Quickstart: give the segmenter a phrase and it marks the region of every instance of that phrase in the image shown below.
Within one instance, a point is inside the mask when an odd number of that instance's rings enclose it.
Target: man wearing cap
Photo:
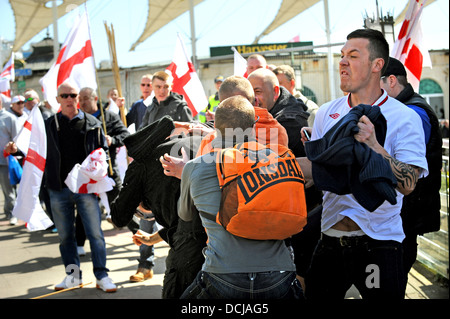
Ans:
[[[439,192],[441,184],[442,152],[442,139],[441,132],[439,128],[439,121],[435,112],[421,95],[415,92],[411,85],[407,80],[407,74],[404,65],[397,59],[390,57],[387,67],[381,78],[380,83],[381,87],[387,92],[389,96],[393,97],[418,113],[421,119],[425,137],[426,151],[426,157],[430,174],[427,177],[419,179],[414,191],[410,194],[404,197],[401,213],[404,231],[406,236],[403,242],[405,275],[406,277],[417,257],[417,235],[421,235],[428,232],[438,231],[440,228],[440,196]]]
[[[10,112],[16,116],[18,120],[17,124],[19,129],[22,127],[26,120],[28,116],[24,111],[24,104],[25,100],[24,96],[20,95],[17,95],[12,98],[11,102],[11,106],[9,110]]]
[[[24,104],[25,98],[21,95],[17,95],[12,98],[11,103],[10,112],[17,116],[19,119],[24,113]]]
[[[203,123],[214,120],[214,113],[216,109],[220,102],[219,100],[219,96],[218,92],[220,87],[224,80],[224,78],[221,74],[214,79],[216,89],[216,93],[215,94],[210,96],[208,100],[208,106],[203,110],[199,113],[199,121]]]

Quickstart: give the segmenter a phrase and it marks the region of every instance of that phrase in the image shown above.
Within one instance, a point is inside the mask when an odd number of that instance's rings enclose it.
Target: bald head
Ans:
[[[230,97],[238,95],[245,97],[253,106],[255,103],[255,97],[252,85],[247,79],[241,76],[231,76],[226,78],[220,87],[219,92],[219,100],[222,101]]]
[[[56,98],[61,107],[61,113],[71,119],[78,114],[78,104],[79,98],[78,93],[79,93],[78,89],[69,83],[65,82],[59,86],[57,90],[58,94]]]
[[[280,87],[279,82],[275,74],[271,70],[267,69],[258,69],[249,74],[248,78],[253,88],[255,96],[258,100],[258,106],[265,108],[269,111],[271,110],[279,96],[280,92]]]

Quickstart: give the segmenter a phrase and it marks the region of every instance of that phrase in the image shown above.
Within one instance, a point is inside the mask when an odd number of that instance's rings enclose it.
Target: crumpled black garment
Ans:
[[[198,150],[201,140],[201,136],[189,136],[181,135],[168,138],[174,127],[172,119],[166,116],[142,129],[126,138],[124,142],[128,151],[128,155],[134,159],[128,167],[123,182],[123,186],[118,195],[111,205],[111,217],[114,224],[119,227],[124,227],[130,222],[140,202],[143,202],[143,206],[153,212],[156,222],[165,228],[160,231],[161,237],[170,244],[170,240],[166,237],[170,229],[176,229],[178,221],[177,202],[180,192],[180,179],[168,176],[164,174],[159,158],[166,153],[181,158],[181,146],[185,149],[189,158],[193,158]]]
[[[386,130],[386,121],[378,106],[360,104],[355,107],[325,134],[323,138],[305,143],[305,149],[307,157],[312,163],[312,171],[314,183],[318,189],[332,192],[339,195],[353,194],[356,200],[366,209],[371,212],[375,210],[386,200],[393,205],[397,203],[395,189],[397,185],[397,181],[388,162],[379,154],[370,149],[366,144],[360,143],[353,138],[359,131],[357,125],[361,116],[366,115],[374,125],[377,138],[380,145],[384,145]]]

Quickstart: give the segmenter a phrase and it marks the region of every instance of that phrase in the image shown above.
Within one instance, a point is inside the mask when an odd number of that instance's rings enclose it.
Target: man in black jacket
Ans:
[[[180,179],[165,175],[159,160],[166,153],[177,157],[181,156],[182,147],[190,159],[197,153],[202,136],[173,136],[167,140],[175,128],[173,121],[170,117],[165,116],[124,139],[129,155],[134,159],[127,169],[123,186],[118,196],[111,206],[111,213],[114,224],[120,227],[128,224],[138,208],[146,213],[152,212],[157,223],[162,227],[159,231],[151,233],[141,229],[134,235],[141,238],[140,247],[150,247],[163,240],[171,246],[167,257],[162,294],[162,299],[177,299],[194,280],[204,261],[202,250],[206,243],[207,237],[198,214],[196,219],[190,222],[185,222],[179,219],[177,212],[177,203],[180,192]]]
[[[309,113],[306,112],[307,108],[305,104],[300,100],[296,99],[288,90],[280,86],[277,77],[271,70],[260,68],[251,73],[248,78],[253,87],[258,103],[258,107],[266,108],[279,123],[286,129],[289,140],[289,147],[297,157],[305,156],[303,144],[301,141],[301,127],[308,127],[308,121]]]
[[[388,65],[380,80],[381,87],[392,97],[403,103],[417,112],[421,118],[425,135],[426,151],[426,155],[429,171],[429,176],[418,180],[415,190],[410,194],[404,197],[401,213],[405,235],[406,236],[403,242],[405,274],[406,277],[416,259],[417,255],[417,235],[422,235],[429,232],[438,231],[440,228],[440,196],[439,192],[441,184],[442,152],[442,139],[441,132],[439,128],[439,121],[435,112],[421,95],[415,93],[411,85],[407,80],[407,74],[405,68],[401,62],[394,58],[390,57]]]
[[[113,189],[107,193],[109,203],[111,203],[117,195],[120,189],[122,184],[116,158],[118,148],[124,145],[123,141],[130,133],[120,119],[119,115],[104,109],[103,111],[106,128],[105,136],[107,144],[109,148],[109,156],[111,163],[113,174],[108,170],[108,175],[113,178],[116,184]],[[96,117],[100,121],[102,121],[101,110],[100,112],[97,93],[91,88],[85,87],[80,90],[80,106],[81,110]]]
[[[122,185],[119,169],[116,160],[118,148],[124,145],[123,140],[130,134],[118,115],[104,108],[103,113],[106,129],[105,136],[109,151],[110,164],[111,166],[108,170],[108,176],[114,180],[115,184],[112,190],[107,192],[108,202],[110,204],[118,194]],[[102,122],[102,115],[99,106],[100,104],[98,100],[97,93],[92,88],[86,87],[80,90],[79,98],[80,102],[80,109],[84,112],[92,115]],[[85,254],[83,247],[86,239],[86,236],[83,224],[81,220],[80,214],[77,214],[76,221],[76,227],[77,249],[80,256],[84,256]],[[108,211],[106,219],[110,222],[112,222]]]
[[[60,240],[60,251],[67,275],[61,283],[55,286],[55,290],[61,290],[77,286],[81,283],[80,259],[77,253],[77,247],[74,234],[75,230],[75,205],[82,220],[91,246],[94,274],[97,280],[97,288],[107,292],[115,292],[117,288],[108,276],[108,270],[106,266],[106,248],[103,233],[101,227],[101,214],[96,195],[92,194],[73,193],[64,183],[68,174],[76,164],[82,163],[91,152],[99,148],[107,149],[106,141],[99,121],[94,117],[78,109],[78,89],[67,83],[62,83],[58,89],[57,94],[57,100],[62,110],[45,121],[47,138],[47,154],[45,170],[45,182],[49,192],[54,220]]]
[[[160,71],[155,73],[152,79],[153,90],[155,94],[151,105],[147,109],[143,118],[142,123],[139,129],[160,119],[165,115],[169,115],[174,121],[185,122],[191,122],[193,119],[192,112],[185,101],[183,100],[183,96],[172,91],[173,79],[170,75],[163,71]]]

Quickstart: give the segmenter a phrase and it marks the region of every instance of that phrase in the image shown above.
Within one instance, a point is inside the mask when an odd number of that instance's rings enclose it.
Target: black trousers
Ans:
[[[322,234],[321,238],[315,250],[310,267],[305,278],[305,294],[307,300],[340,299],[344,299],[348,289],[354,284],[359,291],[363,299],[403,299],[405,292],[403,257],[402,244],[394,241],[375,240],[367,236],[342,237],[338,238]]]

